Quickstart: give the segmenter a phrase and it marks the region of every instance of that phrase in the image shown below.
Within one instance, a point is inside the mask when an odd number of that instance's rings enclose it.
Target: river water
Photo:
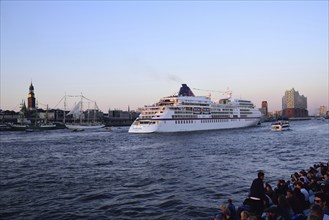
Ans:
[[[213,214],[218,211],[218,206],[231,198],[236,206],[241,205],[248,192],[251,182],[257,175],[257,170],[265,170],[265,180],[274,187],[278,179],[282,178],[288,180],[291,174],[302,169],[307,169],[316,163],[329,160],[329,120],[291,121],[291,130],[283,132],[271,132],[269,122],[253,128],[215,131],[157,134],[127,134],[128,127],[115,128],[111,131],[83,132],[71,132],[67,130],[36,132],[2,132],[0,151],[0,219],[203,219],[212,219]]]

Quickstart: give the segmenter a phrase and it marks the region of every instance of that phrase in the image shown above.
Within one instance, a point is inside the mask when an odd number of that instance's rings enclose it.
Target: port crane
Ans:
[[[229,90],[229,88],[227,88],[227,91],[223,91],[211,90],[207,90],[203,89],[193,88],[195,90],[204,91],[208,92],[212,92],[221,93],[222,95],[227,94],[229,99],[230,97],[231,99],[232,91]]]

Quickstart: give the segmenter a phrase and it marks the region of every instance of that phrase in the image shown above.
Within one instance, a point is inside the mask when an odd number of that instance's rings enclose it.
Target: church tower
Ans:
[[[35,99],[34,88],[32,82],[31,83],[31,84],[29,88],[28,101],[28,109],[29,111],[34,110],[35,110],[36,107],[35,102],[36,104]]]

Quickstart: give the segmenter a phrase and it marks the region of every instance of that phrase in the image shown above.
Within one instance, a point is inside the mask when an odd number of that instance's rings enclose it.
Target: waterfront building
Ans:
[[[103,116],[103,121],[105,122],[106,126],[130,126],[137,117],[138,117],[139,113],[134,111],[130,111],[130,109],[128,106],[128,111],[118,110],[109,110],[108,113]]]
[[[36,101],[34,91],[34,87],[32,83],[32,81],[29,88],[28,101],[28,110],[31,111],[35,110],[36,108]]]
[[[109,110],[108,113],[108,117],[111,119],[115,118],[126,119],[131,119],[131,115],[129,109],[128,111],[116,110]]]
[[[307,99],[304,95],[300,95],[298,91],[295,91],[293,87],[291,90],[287,90],[282,98],[282,115],[284,115],[290,118],[307,117],[308,117],[307,103]]]
[[[267,101],[262,101],[261,108],[260,110],[265,117],[268,117],[268,105]]]
[[[55,111],[51,110],[53,111],[48,111],[48,109],[46,110],[42,109],[38,109],[38,117],[40,120],[47,121],[54,121],[55,119]]]
[[[282,111],[272,111],[274,112],[269,112],[269,117],[272,118],[277,118],[282,115]]]
[[[14,111],[6,110],[4,111],[0,110],[0,123],[16,123],[19,117],[19,113]]]
[[[327,106],[320,106],[319,111],[319,116],[324,117],[327,115]]]

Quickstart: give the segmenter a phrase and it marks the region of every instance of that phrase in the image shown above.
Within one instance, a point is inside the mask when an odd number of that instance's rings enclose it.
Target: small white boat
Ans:
[[[29,128],[29,125],[25,124],[8,124],[8,126],[12,129],[10,130],[17,131],[24,131]]]
[[[271,127],[271,130],[274,131],[282,131],[289,130],[290,128],[290,126],[289,121],[285,120],[280,120],[275,122],[274,122]]]
[[[105,127],[105,125],[101,124],[84,124],[86,125],[80,124],[65,124],[66,127],[73,130],[84,130],[95,129],[99,129]]]
[[[48,130],[55,129],[58,127],[54,124],[40,124],[38,127],[41,129]]]

